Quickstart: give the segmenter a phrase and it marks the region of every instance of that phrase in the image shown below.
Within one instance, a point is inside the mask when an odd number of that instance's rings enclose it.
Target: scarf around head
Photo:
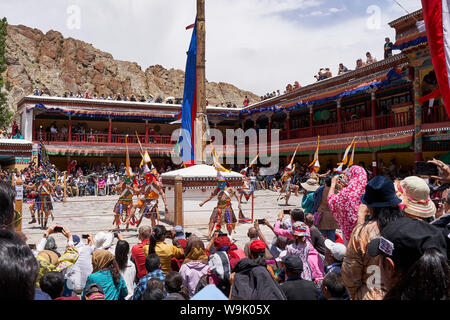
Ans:
[[[344,188],[337,194],[328,195],[329,205],[330,209],[343,232],[345,238],[349,241],[351,233],[357,222],[357,215],[359,206],[361,203],[361,197],[365,192],[365,188],[367,184],[367,173],[362,167],[354,165],[346,172],[349,180],[348,186]]]
[[[185,251],[186,255],[183,264],[192,261],[196,261],[201,260],[203,263],[208,264],[208,257],[207,257],[203,242],[196,235],[192,235],[188,238]]]
[[[108,251],[102,249],[98,249],[93,252],[92,259],[93,273],[101,270],[106,268],[114,259],[114,255]]]

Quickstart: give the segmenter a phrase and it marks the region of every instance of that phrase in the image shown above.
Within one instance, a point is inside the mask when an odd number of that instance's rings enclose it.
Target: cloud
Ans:
[[[367,24],[368,15],[366,9],[373,1],[274,0],[214,0],[206,2],[206,72],[208,81],[227,82],[260,95],[279,89],[283,91],[286,85],[297,80],[303,85],[315,82],[314,76],[321,67],[330,67],[335,75],[340,61],[353,70],[356,59],[363,56],[369,50],[380,60],[383,56],[384,37],[395,38],[395,31],[386,24],[406,13],[392,1],[378,1],[381,11],[380,29],[368,29]],[[31,1],[1,0],[0,11],[6,16],[11,24],[22,24],[45,31],[52,29],[58,30],[66,37],[72,37],[91,43],[99,49],[110,53],[117,59],[136,62],[144,69],[151,65],[160,64],[167,68],[185,69],[186,54],[192,31],[184,28],[194,22],[196,11],[196,0],[73,0],[67,1],[51,0]],[[66,23],[68,16],[66,10],[69,5],[78,5],[81,10],[81,29],[68,30]],[[420,0],[401,1],[407,9],[413,11],[420,6]],[[355,13],[355,3],[360,5]],[[309,16],[302,20],[299,15]]]

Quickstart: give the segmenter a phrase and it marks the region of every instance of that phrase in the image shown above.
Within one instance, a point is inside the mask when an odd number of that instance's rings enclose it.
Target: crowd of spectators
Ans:
[[[314,172],[307,173],[299,183],[303,190],[302,208],[283,210],[278,214],[274,226],[266,219],[256,219],[247,231],[248,241],[241,249],[225,234],[218,230],[205,242],[194,233],[186,233],[180,225],[168,229],[163,225],[143,226],[138,229],[139,244],[131,246],[119,232],[100,231],[95,234],[74,235],[67,226],[50,226],[36,245],[28,244],[25,233],[13,231],[18,220],[13,207],[15,193],[8,182],[0,181],[0,295],[4,299],[69,300],[325,300],[450,300],[449,236],[450,230],[450,167],[441,161],[433,159],[429,162],[439,167],[439,176],[424,179],[416,175],[394,180],[382,175],[370,178],[364,168],[358,165],[351,166],[345,174],[317,176]],[[60,233],[68,240],[65,247],[57,248],[54,233]],[[273,233],[273,239],[267,239],[260,228],[267,228]],[[438,188],[430,188],[430,180],[440,184]]]

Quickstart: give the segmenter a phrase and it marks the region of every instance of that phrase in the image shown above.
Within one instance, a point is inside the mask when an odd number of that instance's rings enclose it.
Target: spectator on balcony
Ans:
[[[130,101],[136,102],[137,101],[135,95],[133,94],[131,94],[130,99]]]
[[[35,88],[34,91],[34,95],[36,96],[40,96],[40,92],[39,89]]]
[[[109,94],[107,100],[113,100],[112,96],[110,95]]]
[[[83,97],[80,91],[78,91],[76,97],[77,98],[82,98]]]
[[[377,60],[374,56],[373,58],[370,52],[367,52],[366,55],[367,60],[366,61],[366,65],[367,65],[377,62]]]
[[[155,101],[155,103],[162,103],[163,101],[162,97],[160,96],[158,96]]]
[[[127,95],[124,95],[123,97],[123,101],[129,101],[129,99]]]
[[[280,96],[281,95],[280,90],[277,90],[277,96]]]
[[[122,101],[122,98],[120,93],[118,93],[116,97],[117,102],[118,101]]]
[[[86,99],[91,99],[91,98],[88,91],[86,91],[84,97]]]
[[[101,93],[100,100],[105,100],[105,96],[106,95],[102,94]]]
[[[154,102],[154,99],[152,95],[149,95],[147,102],[150,103]]]
[[[385,38],[384,51],[384,59],[386,59],[392,56],[392,51],[393,43],[391,42],[389,37],[387,37]]]
[[[356,64],[356,65],[355,69],[359,69],[365,66],[365,64],[362,60],[361,58],[357,59]]]
[[[140,102],[146,102],[145,96],[143,94],[140,99]]]
[[[67,136],[68,132],[68,128],[64,125],[61,129],[61,134],[65,137]]]
[[[94,93],[93,98],[94,99],[98,99],[98,97],[96,93]]]
[[[345,73],[349,71],[347,67],[342,64],[344,63],[340,63],[339,66],[338,75],[344,74]]]

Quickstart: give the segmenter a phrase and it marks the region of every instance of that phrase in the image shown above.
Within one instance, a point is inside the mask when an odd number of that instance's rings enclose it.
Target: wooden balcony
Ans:
[[[70,142],[68,133],[58,133],[42,132],[42,138],[45,142],[50,143],[76,145],[94,144],[103,145],[123,145],[127,141],[128,145],[138,144],[138,140],[135,134],[131,134],[126,137],[126,134],[111,134],[111,138],[109,142],[108,134],[96,133],[91,133],[79,134],[71,133]],[[173,145],[174,143],[169,135],[148,135],[146,140],[146,135],[139,135],[139,139],[142,144],[161,145]],[[39,141],[39,132],[35,133],[34,141]]]

